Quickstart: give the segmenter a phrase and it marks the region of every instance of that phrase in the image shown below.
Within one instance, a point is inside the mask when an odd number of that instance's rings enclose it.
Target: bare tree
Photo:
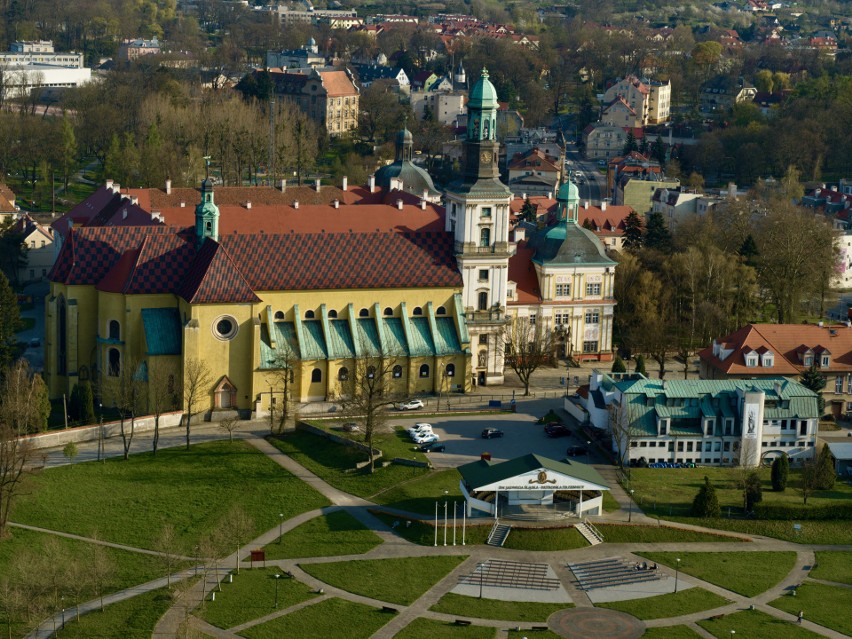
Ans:
[[[110,370],[108,375],[103,381],[107,397],[119,411],[120,423],[120,431],[123,447],[123,458],[127,461],[135,430],[135,420],[137,413],[142,406],[145,390],[140,367],[137,361],[131,357],[127,357],[117,370]],[[126,428],[129,419],[129,430]]]
[[[154,430],[152,444],[152,451],[155,456],[158,449],[160,418],[163,412],[175,410],[177,402],[177,394],[175,386],[175,377],[174,373],[164,368],[159,362],[155,363],[149,360],[148,375],[148,402],[149,410],[154,416]]]
[[[167,587],[171,590],[171,576],[179,562],[178,557],[181,551],[180,544],[175,531],[174,526],[170,523],[166,523],[163,527],[155,542],[155,548],[159,553],[158,558],[166,573],[167,579]]]
[[[629,454],[634,440],[639,435],[634,426],[633,412],[628,404],[624,404],[624,396],[614,401],[608,406],[610,435],[617,455],[620,468],[624,469],[626,460],[628,477],[630,472],[630,465]]]
[[[506,353],[506,363],[518,376],[524,387],[524,396],[528,396],[532,375],[540,368],[551,361],[554,348],[554,333],[547,327],[542,325],[527,317],[516,317],[507,325],[502,334],[502,340]]]
[[[99,543],[90,543],[88,552],[87,563],[92,591],[95,597],[99,598],[101,611],[104,611],[104,603],[103,599],[105,592],[109,586],[117,569],[115,562],[109,554],[107,548]],[[97,542],[98,536],[96,532],[89,536]]]
[[[229,442],[233,442],[233,435],[239,426],[239,420],[235,417],[223,419],[219,424],[219,428],[228,432],[229,436]]]
[[[2,610],[7,630],[8,639],[12,639],[12,627],[21,621],[26,607],[24,596],[18,584],[5,575],[0,581],[0,610]]]
[[[5,423],[0,423],[0,541],[6,536],[6,527],[11,506],[15,499],[21,492],[23,480],[27,469],[33,456],[33,448],[29,442],[20,438],[18,433]]]
[[[198,413],[212,383],[212,373],[204,360],[189,358],[186,362],[184,369],[184,384],[183,388],[184,408],[185,412],[184,417],[186,433],[186,449],[190,448],[191,426],[191,421],[194,415]]]
[[[0,374],[0,424],[5,424],[18,436],[45,430],[50,411],[50,405],[47,389],[40,375],[32,372],[27,361],[22,358]]]
[[[299,368],[300,361],[294,337],[292,341],[285,339],[279,340],[276,344],[276,353],[270,364],[274,368],[267,374],[267,380],[274,393],[276,388],[282,395],[282,405],[278,412],[279,416],[278,432],[281,433],[290,415],[291,397],[296,372]],[[271,411],[273,397],[270,396],[270,409]]]
[[[255,523],[253,518],[246,513],[240,504],[234,504],[225,515],[221,521],[220,526],[226,533],[230,545],[235,548],[235,564],[238,575],[240,571],[240,562],[239,549],[248,542],[250,535],[255,531]]]
[[[804,461],[802,468],[799,491],[803,498],[803,503],[806,507],[809,498],[817,489],[819,474],[818,465],[814,459],[808,459]]]
[[[80,618],[79,606],[83,602],[84,594],[90,586],[91,575],[88,567],[80,557],[76,556],[72,556],[65,564],[65,568],[63,576],[66,587],[74,603],[75,611],[75,616],[78,622]]]

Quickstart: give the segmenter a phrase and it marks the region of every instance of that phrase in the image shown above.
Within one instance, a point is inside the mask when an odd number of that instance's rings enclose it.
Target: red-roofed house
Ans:
[[[549,155],[538,148],[534,148],[522,153],[517,153],[509,160],[508,165],[509,186],[514,194],[526,193],[532,195],[544,195],[548,194],[552,197],[555,191],[561,170],[559,163],[561,159]]]
[[[334,70],[302,69],[297,72],[291,72],[281,69],[268,69],[278,95],[289,97],[306,113],[313,119],[320,123],[332,137],[344,135],[358,128],[359,91],[348,72],[344,70]]]
[[[650,124],[656,124],[667,121],[670,115],[671,85],[670,81],[662,82],[645,79],[640,79],[635,76],[628,76],[609,87],[605,93],[603,100],[604,104],[612,104],[619,97],[623,98],[625,102],[633,111],[638,119],[638,124],[621,124],[621,126],[644,126]]]
[[[852,327],[848,324],[749,324],[729,335],[713,341],[712,345],[699,352],[700,364],[700,378],[705,379],[729,379],[786,376],[797,378],[813,364],[828,380],[823,392],[827,410],[837,417],[852,412]]]

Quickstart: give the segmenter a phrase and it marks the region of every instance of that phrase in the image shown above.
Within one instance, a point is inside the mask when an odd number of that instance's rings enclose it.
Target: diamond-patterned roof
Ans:
[[[239,271],[223,246],[213,240],[205,240],[185,278],[178,290],[178,294],[190,303],[252,303],[260,301]]]

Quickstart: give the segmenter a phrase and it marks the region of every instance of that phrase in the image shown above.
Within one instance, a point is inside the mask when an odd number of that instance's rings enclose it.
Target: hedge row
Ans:
[[[754,514],[757,519],[772,520],[852,520],[852,503],[847,503],[816,506],[777,505],[760,503],[754,506]]]

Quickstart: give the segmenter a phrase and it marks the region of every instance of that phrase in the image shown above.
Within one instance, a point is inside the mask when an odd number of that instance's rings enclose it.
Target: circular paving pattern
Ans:
[[[622,612],[598,608],[583,608],[560,610],[549,617],[548,626],[553,632],[568,639],[638,639],[645,633],[645,626],[643,622],[631,615]]]

